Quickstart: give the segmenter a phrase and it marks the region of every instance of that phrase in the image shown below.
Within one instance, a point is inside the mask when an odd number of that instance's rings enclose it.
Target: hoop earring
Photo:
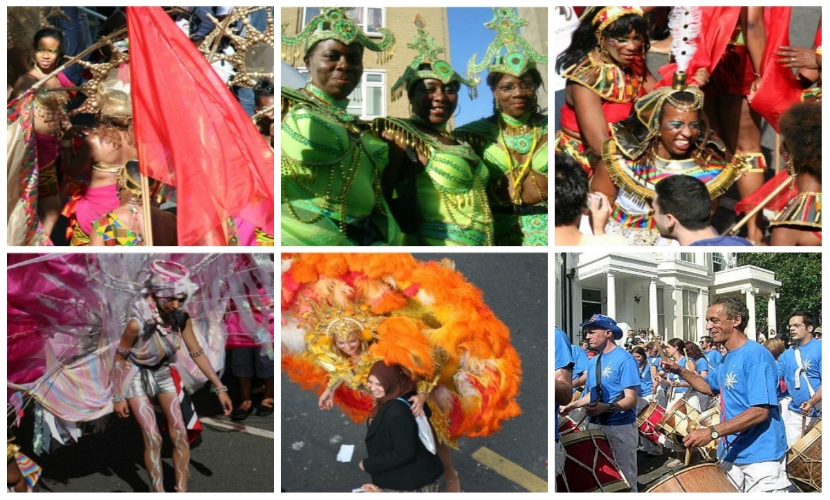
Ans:
[[[793,159],[792,155],[790,154],[788,159],[785,164],[786,170],[790,178],[790,184],[789,189],[788,198],[792,198],[792,192],[794,191],[798,172],[796,170]]]
[[[452,116],[455,117],[456,117],[460,115],[461,111],[461,107],[460,102],[457,106],[457,108],[456,113]]]

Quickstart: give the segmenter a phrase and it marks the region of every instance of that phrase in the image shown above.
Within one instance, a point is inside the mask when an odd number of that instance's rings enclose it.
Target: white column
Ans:
[[[776,309],[776,305],[778,294],[774,291],[770,293],[768,301],[768,322],[769,328],[774,329],[778,334],[777,316]],[[769,332],[764,332],[765,335],[769,335]]]
[[[573,293],[571,307],[571,317],[572,323],[571,325],[572,331],[576,335],[579,329],[579,324],[586,319],[582,317],[583,312],[582,307],[582,303],[583,299],[582,294],[582,288],[579,281],[575,279],[572,291]]]
[[[683,334],[683,304],[682,287],[677,286],[672,289],[671,297],[672,295],[674,313],[673,314],[673,320],[671,324],[671,330],[667,334],[665,341],[674,338],[682,338]]]
[[[699,330],[693,338],[694,341],[699,341],[700,337],[708,335],[708,331],[705,330],[706,322],[706,314],[709,303],[709,291],[706,287],[700,290],[698,300],[698,328]]]
[[[611,317],[611,318],[616,320],[616,289],[615,276],[613,272],[607,272],[607,316]]]
[[[749,315],[746,323],[745,332],[747,336],[750,340],[757,340],[757,335],[755,329],[756,326],[755,319],[756,310],[755,305],[755,291],[753,287],[748,287],[745,291],[746,302]]]
[[[652,329],[656,334],[658,331],[658,314],[657,291],[657,278],[653,277],[650,281],[649,288],[649,319],[648,324],[650,329]]]

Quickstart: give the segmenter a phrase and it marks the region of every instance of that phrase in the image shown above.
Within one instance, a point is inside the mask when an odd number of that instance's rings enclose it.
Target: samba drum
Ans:
[[[673,438],[676,442],[681,443],[685,437],[691,432],[690,424],[695,427],[701,416],[700,412],[684,399],[679,399],[672,407],[668,409],[665,416],[658,424],[658,430],[668,437]]]
[[[662,478],[653,486],[645,491],[649,493],[701,492],[740,492],[722,469],[713,463],[704,463],[687,468],[679,472],[672,472]]]
[[[560,437],[576,432],[579,432],[579,429],[574,421],[568,417],[561,417],[559,421],[559,425],[558,429]]]
[[[565,449],[565,461],[563,473],[556,477],[556,492],[625,492],[630,490],[629,485],[622,473],[615,459],[609,442],[604,432],[600,430],[589,430],[581,432],[575,432],[560,438],[560,442]]]
[[[787,451],[787,469],[790,480],[803,492],[821,492],[822,449],[821,438],[821,432],[822,426],[821,419],[818,419],[816,424]]]
[[[707,428],[721,423],[720,410],[719,406],[709,409],[701,414],[698,420],[699,422],[698,428]],[[705,446],[702,448],[709,450],[717,450],[719,440],[712,440]]]
[[[646,438],[655,443],[661,444],[659,438],[663,437],[658,431],[658,425],[666,414],[666,410],[655,401],[652,401],[649,405],[643,408],[639,413],[637,417],[637,422],[639,433]]]

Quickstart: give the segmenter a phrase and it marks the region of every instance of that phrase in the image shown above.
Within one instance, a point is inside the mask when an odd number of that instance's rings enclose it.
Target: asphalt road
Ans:
[[[58,492],[150,492],[149,483],[143,461],[143,444],[138,425],[134,418],[120,419],[112,414],[107,417],[105,432],[85,434],[78,443],[60,447],[47,454],[36,456],[31,453],[33,418],[28,410],[21,427],[15,431],[22,452],[33,458],[44,470],[38,485],[39,491]],[[274,492],[274,415],[267,417],[251,416],[243,422],[246,426],[270,432],[270,437],[216,427],[203,423],[203,433],[191,447],[189,492]],[[205,387],[194,394],[193,400],[198,416],[231,421],[222,415],[216,396]],[[172,445],[166,432],[162,432],[163,440],[162,456],[164,484],[167,492],[174,492],[174,476],[172,462]],[[227,369],[223,379],[235,405],[239,403],[236,381]],[[253,396],[255,405],[262,399],[262,394]]]
[[[547,481],[548,437],[548,339],[547,254],[429,254],[415,257],[434,260],[449,256],[455,261],[457,270],[483,290],[486,303],[511,330],[513,344],[521,357],[524,374],[518,399],[523,411],[522,415],[504,424],[501,432],[486,438],[460,439],[458,451],[453,452],[454,465],[459,474],[462,487],[466,492],[520,492],[528,489],[479,462],[472,455],[484,447],[512,462],[543,481]],[[359,461],[365,457],[365,424],[355,424],[336,409],[332,411],[318,411],[316,394],[302,391],[283,374],[281,384],[281,487],[290,492],[347,492],[369,481],[369,476],[358,468]],[[335,460],[342,444],[356,445],[351,462],[341,463]]]

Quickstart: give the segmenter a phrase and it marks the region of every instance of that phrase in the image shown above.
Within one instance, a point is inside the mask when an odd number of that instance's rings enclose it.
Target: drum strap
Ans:
[[[603,391],[602,386],[602,366],[601,362],[602,352],[597,357],[597,363],[595,375],[596,377],[597,399],[594,403],[602,402]],[[605,425],[608,419],[612,415],[609,413],[605,413],[591,418],[590,422],[601,425]],[[619,396],[609,403],[614,403],[623,399],[624,394],[617,395]]]

